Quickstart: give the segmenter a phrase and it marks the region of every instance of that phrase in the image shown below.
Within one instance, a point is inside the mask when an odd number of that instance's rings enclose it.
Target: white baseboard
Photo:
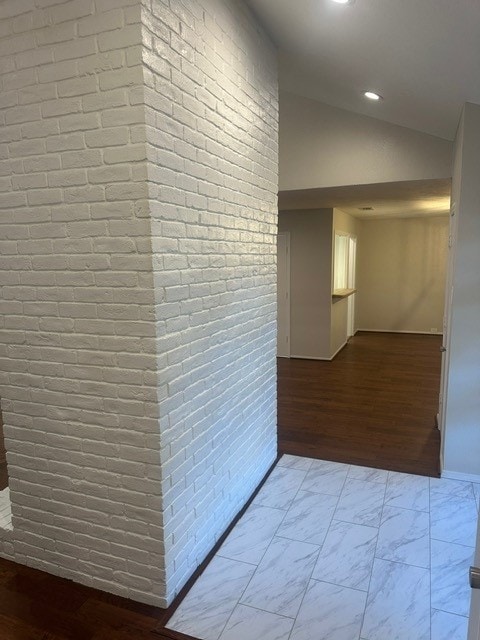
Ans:
[[[291,354],[290,358],[299,359],[315,360],[320,361],[329,361],[332,359],[330,358],[320,357],[316,357],[301,355],[297,355]]]
[[[347,345],[348,341],[348,338],[337,350],[331,357],[330,360],[333,360],[340,351]]]
[[[292,353],[291,358],[302,359],[314,360],[321,361],[332,361],[341,350],[347,345],[348,341],[348,340],[343,343],[331,357],[316,357],[300,355],[293,355]]]
[[[480,484],[480,474],[471,474],[459,472],[455,472],[444,470],[442,470],[441,475],[442,478],[457,480],[468,482],[472,482]]]
[[[385,329],[385,330],[378,329],[374,329],[358,328],[355,333],[359,332],[382,333],[392,333],[409,334],[432,335],[443,335],[443,332],[418,331],[394,330]]]

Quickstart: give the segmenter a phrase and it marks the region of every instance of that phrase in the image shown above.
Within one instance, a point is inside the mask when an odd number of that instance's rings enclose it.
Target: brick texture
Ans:
[[[0,54],[2,61],[0,104],[0,183],[1,295],[0,386],[12,504],[13,531],[0,531],[0,554],[6,557],[137,600],[162,606],[168,604],[249,496],[275,456],[275,252],[277,169],[277,97],[275,52],[242,2],[231,0],[4,0],[0,7]]]
[[[278,102],[275,52],[241,1],[167,2],[145,2],[142,16],[149,193],[153,237],[157,343],[161,360],[159,405],[161,430],[162,490],[164,505],[167,596],[169,602],[247,500],[276,455],[276,391],[275,382],[276,319],[277,145]]]

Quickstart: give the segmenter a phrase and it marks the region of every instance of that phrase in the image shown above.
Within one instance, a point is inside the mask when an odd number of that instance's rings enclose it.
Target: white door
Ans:
[[[471,596],[471,602],[469,618],[468,636],[468,640],[480,640],[480,588],[472,589]],[[480,525],[477,530],[477,542],[474,563],[475,567],[480,567]]]
[[[446,410],[446,404],[445,400],[447,391],[448,381],[449,358],[450,346],[450,326],[453,290],[453,273],[455,260],[455,256],[457,233],[457,222],[456,203],[452,202],[450,213],[449,235],[448,242],[448,253],[447,276],[446,282],[443,324],[443,339],[442,346],[441,379],[439,401],[439,414],[438,425],[442,434],[441,441],[441,468],[443,468],[443,455],[444,433]]]
[[[278,233],[277,246],[277,353],[278,357],[290,357],[290,233]]]

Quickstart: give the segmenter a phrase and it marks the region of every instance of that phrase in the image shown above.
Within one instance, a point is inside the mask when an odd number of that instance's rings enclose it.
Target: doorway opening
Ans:
[[[291,301],[300,300],[302,314],[311,321],[308,327],[300,327],[301,315],[293,305],[290,310],[290,359],[278,361],[279,448],[281,452],[438,477],[440,469],[440,437],[436,419],[439,412],[439,401],[445,286],[448,255],[450,180],[411,182],[279,193],[279,229],[290,233]],[[329,242],[331,254],[323,263],[319,257]],[[305,264],[317,269],[316,276],[306,275]],[[299,284],[308,293],[300,299],[296,290]],[[321,304],[322,277],[327,280]],[[332,211],[330,227],[324,222]],[[302,268],[302,278],[298,278],[298,263]],[[318,309],[311,312],[316,298]]]

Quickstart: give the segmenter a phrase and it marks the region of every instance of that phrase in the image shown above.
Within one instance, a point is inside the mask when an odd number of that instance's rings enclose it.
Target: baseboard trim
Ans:
[[[331,359],[332,358],[320,357],[316,357],[301,355],[293,355],[289,356],[293,359],[303,359],[321,361],[330,361]]]
[[[291,355],[290,358],[295,359],[303,359],[321,361],[332,361],[344,347],[348,344],[348,340],[342,344],[332,356],[328,357],[316,357],[300,355]]]
[[[472,482],[480,484],[480,474],[471,474],[459,472],[455,472],[446,470],[442,470],[441,477],[446,479],[459,480],[468,482]]]
[[[418,331],[396,330],[367,329],[358,328],[355,333],[359,332],[378,333],[385,333],[406,334],[429,335],[435,335],[439,336],[443,335],[443,332]]]
[[[348,343],[348,338],[337,350],[331,357],[330,360],[332,360],[346,347]]]
[[[251,495],[242,509],[238,512],[212,549],[179,592],[170,605],[164,609],[163,613],[159,619],[159,624],[150,632],[154,638],[157,634],[162,638],[172,638],[173,640],[188,639],[191,637],[169,629],[168,630],[165,626],[188,593],[196,581],[205,570],[228,536],[241,518],[246,512],[276,466],[283,454],[278,450],[276,458],[269,468],[256,488]]]

